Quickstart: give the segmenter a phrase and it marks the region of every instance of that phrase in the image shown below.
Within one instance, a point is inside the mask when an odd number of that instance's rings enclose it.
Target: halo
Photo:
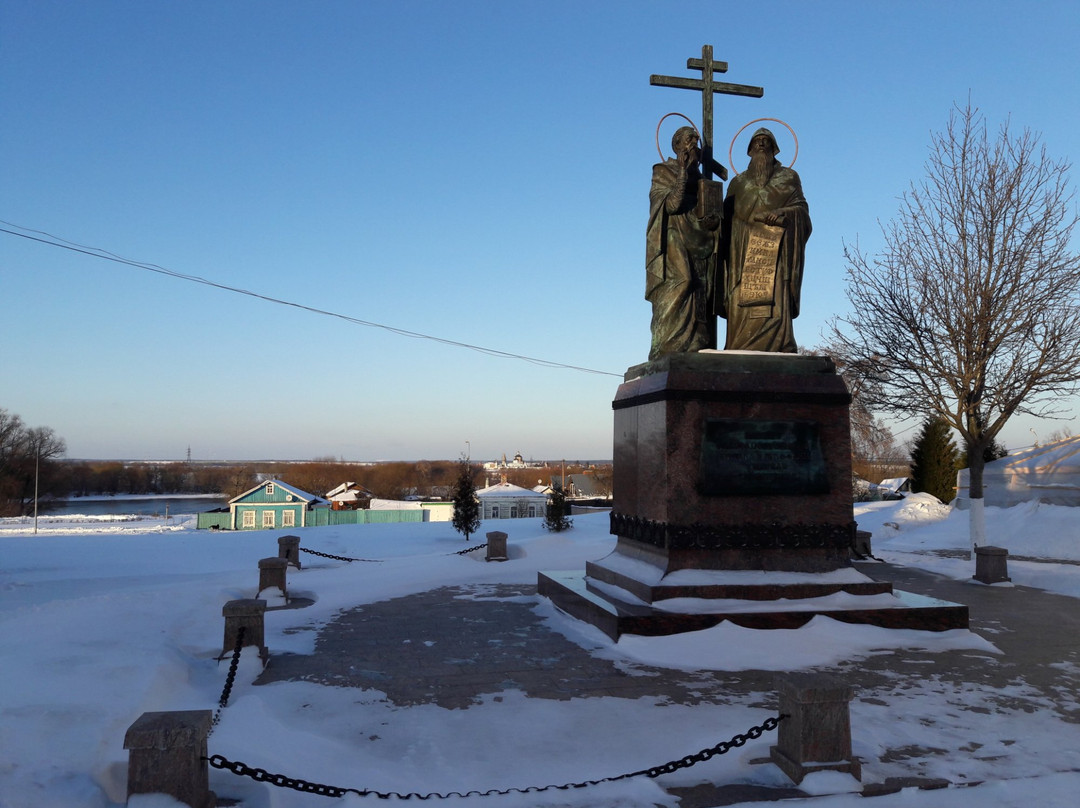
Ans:
[[[738,130],[732,138],[728,154],[729,160],[729,164],[736,175],[740,173],[735,169],[732,152],[735,141],[744,130],[753,124],[765,121],[770,121],[779,123],[787,128],[793,138],[795,146],[795,152],[790,163],[788,165],[789,168],[794,165],[797,159],[799,149],[798,138],[791,126],[784,121],[776,118],[763,117],[750,121]]]
[[[682,118],[688,122],[697,134],[699,144],[701,141],[701,136],[700,131],[691,119],[682,113],[674,112],[670,112],[661,117],[657,125],[655,139],[656,137],[656,147],[662,161],[666,159],[659,144],[659,133],[661,125],[666,118],[673,116],[677,116]]]

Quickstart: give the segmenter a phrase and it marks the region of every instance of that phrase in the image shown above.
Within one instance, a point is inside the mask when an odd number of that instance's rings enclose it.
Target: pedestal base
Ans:
[[[615,640],[623,633],[654,635],[700,630],[727,620],[748,628],[798,628],[820,613],[845,622],[935,630],[968,627],[967,607],[899,592],[852,569],[851,556],[856,550],[856,527],[853,517],[848,406],[851,398],[829,357],[780,354],[708,351],[673,355],[629,369],[615,397],[614,492],[611,532],[618,537],[617,549],[604,559],[588,563],[585,572],[540,572],[538,588],[563,611],[595,625]]]
[[[710,628],[726,620],[747,629],[798,629],[816,616],[823,615],[846,623],[876,625],[881,627],[937,631],[968,627],[968,606],[897,590],[885,595],[806,598],[797,600],[747,599],[704,599],[695,607],[681,602],[679,611],[664,609],[662,601],[654,604],[645,603],[628,592],[587,579],[581,571],[545,571],[538,574],[538,593],[549,598],[561,611],[598,628],[616,642],[622,634],[661,636]]]

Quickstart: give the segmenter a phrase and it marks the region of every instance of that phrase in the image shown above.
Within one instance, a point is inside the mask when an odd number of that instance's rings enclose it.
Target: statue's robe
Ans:
[[[696,351],[716,347],[716,324],[712,304],[718,230],[710,231],[694,212],[697,201],[697,174],[680,176],[675,159],[654,165],[650,196],[650,212],[647,230],[646,281],[645,297],[653,306],[650,361],[671,353]]]
[[[808,208],[797,172],[776,163],[772,175],[764,186],[754,184],[745,171],[731,180],[725,200],[721,254],[726,260],[715,308],[727,320],[726,350],[745,350],[792,353],[797,352],[792,323],[799,313],[805,246],[812,229]],[[772,304],[750,305],[741,295],[743,265],[754,215],[766,211],[782,213],[785,218],[778,256]]]

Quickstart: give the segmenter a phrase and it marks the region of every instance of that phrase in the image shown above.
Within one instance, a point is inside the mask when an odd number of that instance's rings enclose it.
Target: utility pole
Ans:
[[[36,443],[35,448],[35,481],[34,504],[34,534],[38,534],[38,508],[39,486],[39,471],[40,449],[40,443]]]

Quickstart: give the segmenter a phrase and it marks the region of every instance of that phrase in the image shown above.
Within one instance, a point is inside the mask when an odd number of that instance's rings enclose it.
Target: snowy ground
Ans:
[[[276,554],[277,530],[225,534],[195,531],[190,520],[166,525],[159,519],[113,521],[72,517],[40,519],[36,537],[25,520],[0,520],[0,807],[9,808],[104,808],[125,801],[124,731],[144,711],[215,708],[228,666],[214,660],[221,650],[223,602],[255,595],[257,559]],[[377,789],[420,792],[494,788],[591,779],[654,765],[722,741],[771,715],[755,697],[690,707],[653,699],[594,698],[552,702],[509,691],[462,710],[395,706],[379,691],[291,682],[252,686],[261,668],[254,655],[245,653],[231,700],[210,743],[210,752],[310,780]],[[606,514],[576,516],[572,532],[550,535],[534,520],[516,520],[509,531],[515,557],[505,564],[484,564],[481,553],[459,557],[462,541],[448,523],[327,527],[301,530],[304,546],[334,554],[386,560],[379,564],[319,563],[289,573],[290,590],[313,597],[312,607],[268,615],[266,643],[272,652],[311,653],[316,632],[283,630],[301,623],[315,629],[344,609],[450,585],[535,584],[538,569],[578,569],[607,553],[613,545]],[[534,608],[551,627],[598,655],[619,660],[630,670],[646,664],[675,671],[770,669],[780,642],[784,669],[805,669],[909,649],[996,651],[988,639],[969,632],[921,633],[844,626],[822,617],[791,632],[759,632],[722,625],[706,632],[669,638],[624,637],[617,645],[536,599]],[[977,773],[984,785],[874,798],[876,808],[914,805],[946,808],[1074,805],[1080,782],[1080,727],[1052,715],[998,711]],[[990,539],[1009,550],[1012,581],[1080,598],[1080,556],[1080,525],[1072,509],[1021,505],[1003,512],[988,508]],[[856,506],[860,528],[874,531],[874,554],[894,563],[922,567],[959,579],[971,578],[971,562],[948,555],[967,548],[966,516],[919,495],[906,500]],[[957,737],[979,733],[978,694],[958,695],[928,681],[914,692],[885,693],[852,704],[856,754],[873,762],[881,749],[936,744],[914,713],[947,715]],[[454,806],[677,806],[656,781],[638,778],[578,791],[448,800]],[[773,765],[751,765],[776,741],[768,736],[728,755],[663,778],[664,786],[741,782],[779,787],[788,783]],[[337,800],[272,788],[214,770],[210,787],[250,808],[376,804],[353,795]],[[822,807],[863,805],[854,779],[836,773],[810,776],[802,785]],[[972,773],[972,760],[942,756],[930,774],[957,782]],[[649,726],[648,738],[624,728]]]

